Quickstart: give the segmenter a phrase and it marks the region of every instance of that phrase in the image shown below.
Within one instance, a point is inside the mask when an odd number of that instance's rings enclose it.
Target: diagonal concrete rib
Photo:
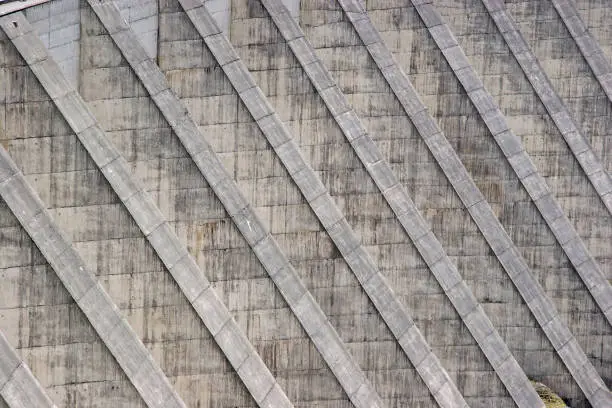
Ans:
[[[595,261],[555,198],[550,189],[525,150],[520,139],[512,131],[499,107],[486,89],[450,30],[429,0],[412,0],[413,4],[431,35],[460,82],[519,179],[563,249],[568,258],[580,276],[586,287],[608,320],[612,325],[612,287],[603,275],[599,266]],[[612,191],[607,195],[612,197]]]
[[[523,38],[515,22],[506,11],[504,4],[494,0],[481,0],[485,6],[515,58],[560,132],[595,189],[608,210],[612,215],[612,180],[594,151],[574,120],[566,107],[555,91],[546,74],[539,65],[536,58]],[[603,60],[607,62],[606,57],[602,55]],[[612,79],[612,70],[610,74]]]
[[[309,165],[305,162],[299,147],[293,140],[262,92],[255,84],[248,70],[224,35],[216,34],[217,30],[205,6],[198,6],[199,1],[179,0],[196,28],[217,60],[272,147],[309,204],[316,216],[324,227],[363,288],[438,403],[441,407],[460,406],[468,406],[454,383],[414,323],[407,310],[394,293],[390,285],[381,273],[336,205],[326,188]],[[277,23],[281,31],[292,39],[303,36],[299,27],[282,3],[278,2],[273,4],[264,3],[270,12],[284,11],[287,19]],[[341,92],[336,88],[327,89],[326,97],[338,98]],[[453,285],[458,275],[454,273],[444,284]]]
[[[401,70],[384,44],[362,6],[355,0],[338,0],[396,96],[415,125],[435,158],[509,276],[555,348],[580,386],[587,389],[595,383],[602,385],[603,383],[566,326],[559,318],[553,304],[532,274],[524,260],[479,190],[454,150],[445,137],[435,121],[428,113],[407,76]],[[516,145],[508,144],[507,140],[500,137],[503,149],[510,149],[516,152],[523,151]],[[518,406],[528,404],[528,401],[517,402]],[[584,377],[581,371],[589,372],[589,377]],[[598,395],[605,395],[605,385]],[[564,350],[568,344],[572,344],[571,348]],[[600,398],[594,395],[593,400]]]
[[[142,343],[99,283],[93,273],[87,270],[82,260],[67,238],[61,232],[46,209],[43,203],[21,173],[3,147],[0,151],[0,194],[20,223],[32,239],[78,305],[146,403],[150,408],[175,407],[186,407],[148,351]],[[6,29],[6,24],[18,23],[18,28],[23,27],[21,18],[12,14],[9,19],[0,19],[0,24],[14,41],[24,41],[23,46],[27,47],[26,42],[31,44],[36,35],[24,38],[24,34],[14,37],[15,33]]]
[[[192,257],[181,243],[142,185],[132,176],[126,161],[108,140],[79,94],[71,87],[23,15],[19,14],[0,19],[0,23],[88,152],[132,216],[159,256],[250,392],[260,406],[292,407],[292,405],[272,375],[200,270]],[[81,300],[83,310],[101,323],[91,321],[97,329],[100,324],[101,337],[108,332],[111,342],[126,340],[128,345],[106,343],[109,348],[122,366],[130,377],[130,371],[134,371],[133,382],[150,407],[164,407],[185,406],[173,390],[164,375],[108,298],[92,277],[77,285],[93,287],[87,294],[78,292],[72,295]],[[67,267],[80,267],[78,255],[70,248],[68,258],[63,254],[58,262],[75,261]],[[64,284],[68,286],[75,279],[86,279],[78,275],[66,275]],[[41,239],[54,236],[55,227],[49,227],[49,231],[41,232]],[[45,215],[41,225],[52,225],[49,216]],[[117,329],[110,330],[106,325],[111,324],[116,325]],[[105,308],[109,310],[107,314],[101,313]],[[34,239],[40,249],[41,244]]]
[[[9,408],[29,408],[33,407],[42,408],[57,408],[56,406],[47,395],[44,389],[31,372],[27,365],[21,359],[15,350],[5,337],[1,330],[0,333],[0,399],[4,399]],[[9,168],[11,164],[4,161],[8,156],[3,147],[0,147],[0,168]]]
[[[261,0],[304,70],[319,93],[349,142],[395,214],[465,324],[468,328],[500,378],[519,407],[544,407],[542,402],[484,311],[449,258],[404,188],[394,175],[390,167],[365,129],[361,121],[349,105],[347,98],[338,89],[329,72],[316,55],[316,51],[304,36],[300,27],[290,21],[290,14],[283,6],[281,0]],[[369,43],[367,29],[371,38],[377,38],[372,24],[361,20],[365,17],[365,11],[362,6],[357,4],[357,0],[339,0],[340,4],[353,23],[362,28],[358,33],[366,45]],[[384,47],[381,42],[367,49]],[[388,60],[382,64],[381,70],[387,67]],[[473,193],[482,201],[476,189]],[[366,29],[362,23],[369,24]]]
[[[91,0],[89,3],[149,93],[151,97],[184,146],[278,288],[353,403],[359,408],[384,407],[383,403],[362,371],[313,297],[304,285],[280,248],[258,217],[210,146],[204,139],[182,103],[170,89],[164,75],[154,61],[149,58],[133,32],[122,18],[114,2]],[[189,13],[206,13],[198,15],[212,33],[206,42],[226,72],[237,65],[231,63],[237,59],[229,43],[199,1],[184,1]],[[245,88],[251,79],[249,75],[240,77],[243,84],[236,88],[255,118],[259,119],[263,115],[256,113],[269,109],[269,105],[257,97],[258,88]],[[280,406],[269,398],[262,402],[262,406]],[[300,157],[291,157],[293,167],[303,164]],[[249,367],[247,373],[257,374],[256,370]],[[232,353],[233,349],[229,348],[225,352]]]
[[[611,102],[612,102],[612,65],[604,53],[596,39],[592,36],[588,29],[580,17],[573,0],[551,0],[554,6],[565,25],[577,44],[583,56],[591,68],[598,81]]]

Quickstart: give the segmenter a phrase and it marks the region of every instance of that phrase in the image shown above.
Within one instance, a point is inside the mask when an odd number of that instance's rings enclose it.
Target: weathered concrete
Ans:
[[[515,362],[508,349],[486,315],[433,234],[404,188],[398,181],[355,113],[343,93],[337,98],[322,97],[328,108],[334,114],[334,118],[364,165],[400,221],[405,231],[416,245],[421,255],[430,268],[457,311],[487,356],[518,405],[533,407],[542,404],[534,390],[530,391],[531,387],[526,376]],[[264,0],[263,2],[313,84],[320,94],[336,86],[330,74],[317,57],[315,51],[303,34],[299,37],[291,39],[291,26],[287,20],[289,12],[281,7],[276,0]],[[376,51],[372,54],[381,71],[393,65],[392,57],[381,42],[359,2],[340,1],[341,6],[357,30],[363,43]],[[502,371],[496,369],[507,358],[514,362],[506,365],[512,369]],[[437,400],[442,406],[445,400],[441,398]],[[399,75],[395,72],[397,81]],[[301,32],[298,26],[296,31]]]
[[[612,180],[596,154],[572,118],[570,113],[553,88],[547,76],[539,66],[535,57],[524,40],[515,23],[503,6],[495,2],[485,0],[483,2],[516,59],[548,112],[587,176],[597,191],[609,212],[612,213]]]
[[[44,407],[55,408],[56,407],[31,372],[28,366],[22,361],[17,352],[8,341],[0,330],[0,406],[13,408]],[[2,153],[4,156],[7,152],[3,150]]]
[[[119,11],[112,2],[102,4],[90,2],[92,7],[138,76],[156,104],[199,168],[270,275],[334,373],[356,406],[382,406],[382,402],[345,348],[318,305],[302,284],[278,246],[252,209],[215,154],[201,137],[194,122],[189,116],[182,104],[169,88],[160,69],[142,53],[142,47],[129,27],[122,26]],[[237,59],[227,41],[203,4],[184,3],[183,7],[190,17],[201,14],[194,22],[220,64],[230,64]],[[256,120],[268,114],[265,104],[254,95],[250,96],[255,88],[247,86],[237,89]],[[258,394],[262,390],[247,383],[257,402],[265,404],[264,399],[273,388],[274,382],[267,384],[266,392]],[[245,373],[261,378],[259,371],[253,369]],[[232,348],[229,343],[228,354]],[[239,361],[246,363],[246,358]]]
[[[363,43],[369,46],[370,53],[385,76],[407,113],[420,131],[421,137],[435,139],[427,144],[469,211],[518,289],[543,328],[550,320],[542,314],[543,310],[530,302],[536,297],[546,304],[546,313],[555,314],[554,307],[539,284],[533,277],[515,246],[511,241],[469,175],[452,148],[433,119],[427,113],[425,107],[419,99],[414,89],[405,75],[394,62],[392,57],[376,33],[371,23],[358,3],[349,5],[340,3],[362,38],[369,33],[369,38]],[[519,405],[533,406],[534,400],[517,399],[524,395],[524,386],[519,386],[510,391]],[[555,344],[555,331],[547,335],[558,351],[564,346],[563,342]],[[573,365],[573,359],[565,359],[571,372],[575,372],[581,368]],[[563,323],[556,321],[559,330],[570,333]],[[587,359],[583,352],[579,351],[582,355],[582,360]],[[596,372],[591,365],[590,372]],[[451,43],[452,37],[446,42]],[[441,135],[436,140],[436,135]]]
[[[85,269],[83,262],[70,243],[62,234],[45,208],[43,203],[21,173],[6,151],[0,150],[2,171],[0,186],[0,194],[13,213],[52,266],[73,298],[88,318],[95,330],[121,366],[149,407],[162,407],[166,406],[185,407],[184,403],[175,392],[167,379],[111,300],[96,280],[94,275]],[[35,37],[22,13],[8,18],[0,18],[0,25],[13,41],[26,36]],[[23,368],[15,374],[15,392],[19,392],[20,385],[27,376],[27,370]],[[26,47],[20,50],[26,58],[30,56]],[[9,389],[4,400],[10,399],[11,390]],[[12,381],[5,385],[11,387]]]
[[[521,142],[510,129],[503,114],[488,92],[476,81],[477,76],[460,46],[454,42],[452,34],[439,15],[436,9],[430,3],[414,5],[447,61],[460,80],[472,102],[479,112],[507,159],[554,234],[557,240],[581,277],[585,285],[610,323],[612,324],[612,286],[604,277],[599,266],[588,252],[582,240],[569,221],[544,180],[524,149],[518,152],[513,152],[502,147],[505,142],[499,138],[506,137],[513,145],[521,146]],[[439,35],[434,34],[433,30],[440,31]],[[456,74],[460,69],[464,75]]]
[[[220,65],[177,0],[146,1],[139,9],[132,0],[117,0],[116,6],[189,114],[199,131],[283,254],[385,406],[439,406],[427,386],[386,323],[321,220],[322,211],[314,210],[274,148],[287,132],[368,255],[364,260],[386,277],[398,301],[405,306],[419,331],[470,407],[517,407],[497,372],[523,371],[530,379],[546,384],[574,408],[592,406],[548,338],[560,339],[564,332],[541,327],[447,176],[438,144],[429,146],[419,133],[427,127],[424,116],[413,122],[369,49],[362,40],[371,34],[357,30],[337,1],[282,0],[321,63],[308,72],[279,30],[293,25],[277,25],[260,0],[214,0],[205,5],[212,14],[222,12],[226,35],[251,77],[235,62]],[[143,83],[158,81],[157,75],[141,80],[87,2],[58,0],[25,9],[43,43],[66,27],[71,52],[47,44],[50,55],[59,63],[68,56],[78,70],[78,90],[106,136],[125,160],[124,166],[159,210],[181,245],[190,255],[278,383],[273,389],[299,406],[346,408],[354,405],[281,292],[234,221],[217,195],[219,188],[210,185]],[[187,406],[255,408],[258,404],[118,195],[125,191],[107,180],[19,53],[0,29],[0,141],[47,206],[48,211],[156,361]],[[435,121],[532,274],[575,339],[562,353],[565,359],[581,348],[606,385],[610,385],[612,328],[580,278],[414,7],[408,0],[366,0],[367,15]],[[0,327],[57,406],[144,407],[144,401],[6,204],[0,199]],[[605,277],[612,277],[612,218],[480,0],[436,0],[436,5],[474,68]],[[505,3],[543,71],[598,156],[607,164],[609,100],[552,1],[518,0]],[[388,191],[393,203],[404,189],[431,232],[414,244],[400,220],[375,182],[389,173],[379,164],[369,173],[364,163],[373,158],[365,137],[352,145],[344,132],[365,131],[402,187]],[[471,293],[519,365],[493,366],[464,321],[475,327],[480,338],[488,329],[456,309],[447,294]],[[600,0],[577,0],[582,19],[606,53],[612,43],[607,19],[611,6]],[[239,95],[256,84],[278,115],[259,125]],[[446,255],[465,284],[451,292],[436,276],[455,276],[440,264],[431,269],[421,253]],[[333,79],[340,93],[320,93],[309,74],[320,83]],[[333,113],[344,110],[343,94],[354,114],[339,124]],[[605,398],[608,391],[602,388],[591,399]],[[59,64],[70,84],[69,65]],[[422,246],[432,235],[440,245]],[[247,361],[240,373],[253,371]],[[148,61],[140,72],[152,73]],[[154,93],[167,88],[151,84]],[[506,261],[521,259],[508,252]],[[255,229],[249,217],[242,224]]]
[[[594,75],[607,95],[609,100],[612,101],[612,65],[597,41],[589,31],[579,15],[573,0],[551,0],[554,6],[565,25],[577,44],[592,70]]]
[[[196,311],[249,389],[258,403],[265,405],[265,399],[275,388],[276,382],[247,339],[241,332],[227,309],[219,299],[207,279],[202,277],[195,261],[179,241],[177,236],[171,231],[165,219],[137,180],[132,177],[125,161],[104,135],[78,94],[66,84],[52,58],[48,57],[40,63],[32,66],[35,73],[64,116],[89,152],[96,163],[153,247],[166,267],[175,279]],[[292,406],[281,391],[277,401],[285,406]],[[113,4],[113,11],[120,22],[119,11]],[[161,402],[170,403],[170,398],[163,397]],[[27,49],[20,50],[27,60]],[[88,118],[86,123],[80,122],[82,118]],[[237,350],[241,350],[240,354],[233,357]],[[27,24],[24,19],[18,24]],[[244,366],[250,369],[240,370]],[[70,105],[63,100],[70,100]]]

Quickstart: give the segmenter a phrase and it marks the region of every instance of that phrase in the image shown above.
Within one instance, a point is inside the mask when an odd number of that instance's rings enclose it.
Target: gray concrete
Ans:
[[[610,323],[612,323],[612,286],[604,277],[599,266],[588,252],[584,244],[550,191],[546,183],[524,149],[517,153],[513,153],[498,139],[503,136],[515,146],[520,146],[521,142],[509,127],[501,111],[483,86],[474,86],[479,82],[478,77],[461,48],[452,38],[452,34],[435,8],[431,3],[419,4],[412,2],[454,72],[463,71],[457,76],[466,89],[471,100],[480,113],[487,126],[525,188],[549,226],[591,294]],[[509,246],[497,248],[503,250]],[[433,33],[439,31],[438,36]]]
[[[612,65],[596,39],[592,35],[581,18],[577,10],[573,0],[551,0],[554,6],[565,25],[576,42],[582,53],[592,70],[594,75],[604,90],[610,101],[612,101]]]
[[[521,142],[510,130],[501,112],[484,87],[475,85],[479,82],[476,74],[467,61],[465,55],[434,7],[429,3],[421,5],[413,2],[419,14],[455,73],[462,69],[461,75],[457,75],[485,122],[540,211],[551,227],[557,238],[606,316],[611,321],[609,294],[610,285],[603,277],[594,262],[589,264],[588,269],[580,270],[580,265],[584,265],[589,257],[585,247],[549,191],[547,186],[522,148],[520,152],[512,152]],[[589,368],[586,356],[579,346],[563,351],[565,345],[551,337],[545,326],[552,321],[569,336],[569,332],[560,320],[555,320],[556,311],[552,303],[548,299],[539,283],[534,279],[522,260],[518,264],[503,254],[515,256],[518,252],[486,202],[482,201],[468,208],[485,237],[498,257],[539,323],[545,330],[549,338],[578,384],[593,405],[603,403],[597,398],[599,388],[607,389],[592,364]],[[591,388],[592,383],[579,374],[586,362],[586,370],[601,380],[596,382],[598,386]],[[562,225],[564,233],[576,236],[571,242],[581,248],[572,253],[571,245],[566,244],[568,238],[559,236]],[[505,139],[501,142],[497,139],[501,134]],[[599,286],[595,288],[592,282],[598,282]],[[601,407],[610,404],[607,400]],[[551,225],[553,220],[559,223]]]
[[[334,118],[401,223],[408,235],[417,246],[421,255],[427,264],[485,354],[490,351],[493,355],[488,359],[492,362],[493,356],[503,355],[507,358],[514,360],[507,347],[478,303],[471,291],[463,281],[455,266],[448,257],[402,185],[400,184],[356,114],[352,109],[346,111],[338,105],[349,106],[348,100],[342,93],[339,99],[323,98],[329,110],[336,113]],[[398,69],[368,18],[360,2],[340,0],[340,4],[351,22],[355,27],[364,45],[373,50],[372,55],[381,70]],[[290,46],[315,87],[320,93],[335,86],[330,74],[318,58],[314,49],[303,35],[288,42]],[[496,370],[505,384],[519,406],[538,406],[541,402],[521,369],[515,363],[516,371],[503,372]],[[283,35],[289,35],[287,18],[288,10],[284,10],[277,0],[264,0],[263,2]],[[440,396],[437,400],[442,405],[449,402],[454,403],[453,399]],[[404,75],[395,71],[397,80],[406,79]],[[466,321],[467,314],[476,317]],[[403,90],[414,90],[406,85]],[[511,382],[511,376],[520,380]],[[477,325],[485,328],[478,331]],[[417,348],[416,344],[408,347]]]
[[[100,337],[121,366],[149,407],[163,407],[167,404],[179,407],[186,407],[179,397],[174,391],[168,380],[145,347],[132,330],[125,319],[96,280],[95,276],[84,267],[84,263],[71,244],[62,234],[45,208],[45,204],[40,199],[3,148],[0,152],[3,172],[0,184],[0,194],[13,213],[38,247],[86,316]],[[10,16],[9,22],[6,18],[0,19],[0,25],[8,35],[17,38],[28,35],[35,38],[35,34],[27,30],[28,25],[23,14]],[[3,395],[7,403],[24,389],[28,376],[27,368],[23,367],[14,373],[15,382],[9,381],[5,386],[7,393]],[[23,48],[22,52],[27,55],[28,50]],[[12,26],[15,20],[19,26]]]
[[[312,299],[279,247],[255,213],[210,147],[198,132],[195,124],[188,114],[186,108],[169,88],[159,67],[143,55],[143,49],[135,35],[127,26],[122,26],[119,10],[110,2],[101,5],[92,0],[90,4],[138,76],[156,104],[181,141],[204,176],[274,281],[345,390],[356,406],[383,406],[382,402],[342,343],[334,329],[329,324],[320,308]],[[205,39],[221,65],[228,65],[237,60],[229,44],[203,3],[186,2],[183,6],[198,27],[207,24],[201,29],[209,35]],[[230,361],[238,370],[239,375],[246,377],[245,383],[258,403],[263,403],[268,393],[274,389],[274,382],[267,379],[263,385],[267,392],[261,393],[264,368],[260,365],[259,369],[251,368],[254,363],[244,354],[231,358],[236,351],[236,340],[225,342],[226,335],[215,337]],[[247,88],[241,94],[256,120],[268,115],[270,108],[253,92],[255,88]],[[250,368],[241,370],[242,364],[248,364]],[[205,15],[202,19],[195,17]]]
[[[44,407],[53,408],[57,408],[40,384],[31,372],[28,366],[22,361],[17,352],[8,341],[0,330],[0,398],[6,402],[6,406],[12,408]],[[2,150],[0,155],[5,156],[7,151]],[[0,406],[4,405],[0,400]],[[3,167],[7,163],[2,163]]]
[[[574,120],[566,107],[555,91],[547,76],[540,67],[535,57],[524,40],[513,19],[506,11],[504,6],[497,2],[488,0],[482,0],[516,59],[565,140],[610,213],[612,213],[612,180],[605,168]],[[559,10],[560,5],[557,0],[555,7]],[[612,78],[612,67],[610,67],[610,75]],[[601,53],[601,58],[606,61]],[[590,41],[594,40],[589,36]]]
[[[137,180],[134,179],[124,159],[106,138],[82,99],[62,78],[59,68],[49,56],[33,70],[71,126],[98,166],[153,247],[166,267],[173,276],[200,317],[213,336],[217,336],[219,327],[230,327],[229,336],[215,339],[225,353],[229,354],[237,347],[244,349],[252,367],[251,371],[239,371],[245,360],[229,360],[253,394],[261,389],[260,379],[265,376],[271,380],[266,391],[271,391],[276,382],[244,334],[240,332],[232,316],[213,290],[209,290],[210,284],[198,267],[195,261],[170,228],[159,210]],[[151,373],[138,371],[140,382],[147,395],[154,395],[166,385],[151,377]],[[171,403],[171,399],[165,395],[155,398],[163,403]],[[119,21],[123,21],[116,6],[112,5],[112,11]],[[266,394],[255,399],[261,404]],[[286,396],[284,402],[285,406],[292,406]],[[150,361],[151,366],[161,372],[154,362]],[[19,50],[26,55],[27,49]],[[106,4],[98,7],[110,7]],[[25,18],[20,24],[26,23]]]
[[[262,131],[273,146],[278,134],[284,134],[281,138],[287,142],[273,147],[319,220],[325,228],[395,337],[399,341],[414,324],[405,307],[398,299],[384,276],[379,272],[331,197],[323,184],[305,160],[299,148],[286,131],[274,118],[271,124],[259,125]],[[454,383],[435,355],[429,351],[426,359],[413,351],[430,349],[424,338],[417,329],[414,335],[399,343],[429,388],[431,393],[441,406],[467,405]],[[221,64],[226,74],[250,111],[254,119],[258,121],[275,115],[266,98],[258,87],[256,87],[246,67],[239,59],[225,65]],[[304,35],[290,13],[281,2],[271,1],[263,3],[272,16],[276,25],[289,44],[298,40],[304,41]],[[321,82],[313,81],[326,101],[339,101],[329,105],[336,115],[344,114],[348,111],[339,105],[348,106],[340,91],[332,85],[321,87]],[[319,61],[307,60],[306,69],[310,76],[317,78],[317,72],[325,77],[326,71]],[[208,44],[215,56],[222,54],[222,50]],[[307,56],[312,55],[313,50],[306,45],[302,50]],[[191,19],[195,26],[199,28],[204,22]],[[202,27],[200,33],[211,32],[206,28]]]

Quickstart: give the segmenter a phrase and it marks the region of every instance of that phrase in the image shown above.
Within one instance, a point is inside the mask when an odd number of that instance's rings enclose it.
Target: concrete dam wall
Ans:
[[[287,407],[346,408],[404,407],[541,408],[553,405],[545,387],[571,407],[612,408],[612,0],[27,0],[0,2],[0,407],[190,408]]]

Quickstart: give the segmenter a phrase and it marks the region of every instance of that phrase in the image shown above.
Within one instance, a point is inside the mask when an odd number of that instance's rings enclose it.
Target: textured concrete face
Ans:
[[[172,273],[188,273],[175,245],[155,251],[122,201],[132,194],[116,155],[100,145],[93,154],[107,166],[100,172],[32,72],[0,30],[0,140],[85,261],[189,407],[280,407],[285,393],[294,405],[339,408],[377,405],[357,379],[340,384],[337,372],[348,365],[337,342],[316,323],[328,319],[387,406],[455,406],[462,401],[434,367],[438,359],[471,407],[513,407],[525,400],[510,397],[498,374],[517,385],[516,371],[546,384],[575,407],[590,406],[576,382],[597,385],[599,375],[609,388],[612,377],[612,329],[565,253],[586,260],[590,254],[609,280],[612,275],[612,220],[555,126],[480,0],[432,2],[453,33],[448,37],[440,25],[429,32],[422,23],[437,24],[438,16],[431,8],[419,17],[408,0],[349,0],[347,4],[363,3],[385,43],[444,132],[442,136],[419,114],[397,101],[385,76],[369,54],[383,52],[369,43],[377,38],[375,30],[363,30],[360,37],[337,1],[278,0],[300,24],[306,37],[286,24],[292,45],[283,38],[260,0],[209,0],[204,3],[222,30],[212,28],[210,41],[224,49],[214,57],[176,0],[115,1],[146,51],[119,35],[122,46],[138,62],[131,67],[109,35],[126,25],[117,21],[105,29],[85,1],[57,0],[24,12],[64,74],[88,104],[97,120],[170,224],[151,235],[157,243],[174,231],[217,293],[278,383],[260,370],[259,360],[233,341],[237,336],[197,287],[179,288],[161,259],[170,264]],[[0,327],[58,407],[145,407],[145,403],[4,202],[0,201]],[[610,104],[551,1],[509,1],[506,6],[554,87],[600,157],[608,164]],[[537,202],[555,212],[553,195],[583,241],[558,242],[567,224],[546,223],[504,155],[510,151],[516,164],[532,160],[553,193]],[[399,222],[413,219],[388,205],[382,193],[391,178],[380,160],[386,161],[431,228],[415,225],[421,237],[438,237],[441,247],[424,238],[413,244]],[[577,0],[578,11],[609,58],[612,41],[608,25],[612,6],[605,1]],[[377,307],[393,308],[379,275],[360,276],[356,271],[379,269],[416,323],[397,340],[390,331],[407,328],[386,323]],[[470,299],[455,311],[443,288],[463,299],[469,288],[518,362],[499,349],[482,351],[471,334],[486,338],[493,335]],[[440,160],[447,152],[441,138],[446,137],[483,194],[466,204],[452,189],[470,186],[443,173],[458,163]],[[490,230],[477,214],[486,207],[485,198],[527,262],[525,266],[503,239],[488,240],[501,250],[497,259],[483,235]],[[186,114],[165,89],[163,75],[215,151],[206,151],[196,136],[183,144],[168,125],[191,126],[174,118]],[[534,291],[518,292],[501,264],[520,270],[529,267],[560,314],[556,317]],[[503,125],[494,114],[483,119],[469,97],[486,107],[495,102],[526,151],[504,132],[492,137],[490,129]],[[224,174],[209,172],[208,183],[195,163],[217,163],[214,152],[246,197],[236,200]],[[272,254],[266,227],[305,285],[295,285],[281,258]],[[51,96],[73,103],[57,74],[48,75]],[[607,406],[609,391],[586,387],[591,403]],[[303,68],[293,53],[313,59],[305,42],[313,45],[320,60]],[[465,93],[473,66],[492,98],[475,85]],[[545,191],[538,179],[523,173],[531,193]],[[30,62],[37,74],[48,69],[35,50]],[[449,262],[434,261],[430,270],[421,255],[440,256],[444,249]],[[414,348],[418,326],[431,348]],[[206,19],[196,8],[202,1],[183,1],[188,12]],[[354,274],[382,301],[375,307]],[[91,117],[69,118],[73,127],[86,128]],[[247,389],[239,377],[259,377],[255,388]],[[362,135],[366,130],[382,153],[380,157]],[[527,281],[525,272],[511,276],[517,286]],[[100,134],[89,127],[82,136],[94,141]],[[465,283],[458,284],[449,263],[455,264]],[[346,95],[356,113],[349,112],[338,91]],[[220,31],[227,34],[237,54],[224,44]],[[568,372],[562,359],[584,368]],[[442,43],[442,53],[432,37],[457,39]],[[360,242],[373,259],[353,250]],[[200,304],[205,316],[198,316],[189,301]],[[340,212],[320,193],[327,189]],[[538,324],[526,305],[541,312]],[[330,347],[318,351],[310,337]],[[242,72],[237,57],[246,63],[251,75]],[[254,85],[259,86],[271,105],[261,99]],[[261,223],[248,212],[227,210],[254,209]],[[326,315],[311,315],[317,303]],[[336,122],[352,124],[344,134]],[[148,78],[146,88],[133,70]],[[201,152],[190,158],[185,146]],[[113,191],[105,177],[118,180]],[[358,237],[343,234],[350,225]],[[586,357],[597,373],[585,369]],[[158,105],[174,114],[165,118]],[[144,381],[155,394],[155,381]],[[302,170],[312,166],[317,178]],[[267,116],[273,107],[281,117]],[[297,184],[315,187],[301,192]],[[0,397],[0,408],[12,406]],[[0,165],[0,179],[9,171]],[[143,228],[152,233],[157,223]]]
[[[432,39],[425,33],[419,17],[412,8],[396,8],[391,10],[373,1],[370,5],[369,13],[402,67],[409,75],[419,92],[472,175],[474,179],[519,248],[527,248],[529,252],[524,254],[531,265],[536,260],[539,269],[544,266],[543,260],[549,257],[542,250],[525,241],[526,237],[536,239],[542,245],[541,239],[525,233],[530,228],[525,225],[525,211],[531,205],[532,211],[537,211],[532,204],[516,204],[504,208],[503,201],[510,201],[522,188],[517,189],[512,172],[507,173],[507,181],[500,175],[493,175],[500,170],[499,162],[503,162],[503,156],[496,156],[498,149],[459,84],[454,78]],[[529,376],[544,375],[542,360],[546,355],[551,360],[547,365],[565,373],[565,386],[569,392],[575,392],[575,385],[543,336],[541,330],[534,328],[529,329],[533,336],[540,339],[533,350],[525,350],[523,337],[516,337],[516,329],[522,325],[531,326],[532,319],[525,307],[516,304],[517,298],[508,297],[513,291],[512,287],[493,289],[495,280],[489,280],[486,291],[482,292],[480,299],[504,337]],[[465,8],[454,8],[456,4],[439,6],[441,12],[464,19],[457,29],[451,23],[451,27],[460,40],[463,32],[469,34],[475,31],[475,25],[479,27],[474,37],[480,39],[483,35],[480,20],[466,22]],[[550,282],[557,282],[546,274],[539,274],[541,281],[551,297],[557,298],[550,290]],[[488,74],[496,66],[504,69],[509,63],[505,60],[494,65],[491,61],[481,69]],[[491,50],[490,43],[484,40],[476,50]],[[449,237],[449,223],[440,231],[441,237]],[[572,280],[580,287],[579,278],[572,271]],[[506,307],[506,318],[504,322],[502,311],[504,303],[512,307]],[[494,70],[491,75],[491,80],[499,79],[500,75]],[[584,289],[580,289],[586,302],[591,301]],[[425,53],[430,64],[422,66],[417,63],[425,60]],[[489,274],[496,269],[494,262],[487,270]],[[607,331],[606,323],[602,321],[598,326]],[[525,207],[522,216],[516,213],[521,207]],[[572,329],[576,327],[578,320],[574,317]],[[509,217],[521,221],[508,223]],[[501,283],[508,279],[498,274]],[[549,268],[558,274],[559,267]],[[590,309],[597,319],[596,309]],[[431,62],[437,62],[437,66],[432,66]],[[472,270],[477,273],[481,267]],[[485,87],[488,80],[485,74]],[[472,262],[477,258],[471,255]],[[517,193],[511,193],[513,187]],[[498,300],[493,304],[489,303],[493,300]],[[463,253],[467,245],[463,245]]]

